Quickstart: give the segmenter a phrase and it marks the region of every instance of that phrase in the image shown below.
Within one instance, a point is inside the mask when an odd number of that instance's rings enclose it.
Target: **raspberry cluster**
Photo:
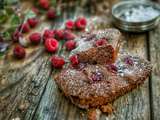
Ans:
[[[82,17],[80,17],[74,21],[70,20],[67,21],[65,25],[66,29],[72,30],[75,29],[80,30],[84,30],[87,24],[86,18]]]
[[[63,29],[45,29],[43,33],[35,32],[30,34],[28,38],[29,42],[33,45],[37,45],[41,43],[43,43],[45,48],[47,52],[53,54],[57,52],[64,47],[66,50],[67,51],[69,52],[76,48],[76,42],[75,40],[76,36],[73,32],[75,31],[73,30],[81,30],[81,31],[85,30],[87,23],[87,21],[85,17],[79,17],[75,20],[67,20],[65,23],[65,28]],[[15,42],[17,42],[21,43],[20,40],[24,40],[20,38],[22,38],[24,33],[28,33],[34,28],[38,25],[39,21],[40,20],[36,17],[32,18],[29,18],[25,23],[21,24],[13,34],[12,36],[12,40]],[[39,8],[37,7],[33,7],[32,10],[36,15],[39,15],[40,13],[40,9],[44,9],[42,10],[45,11],[46,15],[46,18],[52,20],[56,18],[57,16],[56,8],[55,10],[51,5],[50,0],[38,0],[38,4]],[[63,57],[57,55],[53,55],[51,58],[51,62],[53,67],[56,68],[62,68],[65,63],[66,63]],[[18,45],[14,47],[13,53],[14,57],[20,59],[24,58],[26,54],[25,47],[24,49],[23,45]],[[80,63],[79,62],[77,55],[76,55],[69,57],[70,62],[72,66],[76,66]],[[100,42],[96,44],[103,44],[103,41],[100,41]],[[60,44],[60,40],[65,42],[61,42],[63,45]]]
[[[31,28],[35,28],[38,24],[39,22],[38,18],[34,17],[35,18],[30,18],[24,23],[20,25],[12,35],[12,41],[15,42],[19,42],[23,36],[23,33],[29,33]],[[21,59],[25,57],[26,53],[24,47],[23,47],[20,45],[16,46],[15,45],[13,52],[13,56],[14,54],[15,58]],[[36,44],[40,43],[41,39],[41,34],[39,33],[34,33],[29,36],[29,40],[30,40],[32,44]]]

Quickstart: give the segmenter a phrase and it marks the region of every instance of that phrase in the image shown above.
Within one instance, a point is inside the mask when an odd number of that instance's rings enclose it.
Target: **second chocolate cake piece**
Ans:
[[[118,58],[114,64],[106,65],[107,64],[102,65],[98,64],[97,65],[89,64],[81,64],[81,62],[77,68],[71,68],[63,69],[60,73],[55,76],[55,80],[59,87],[68,98],[75,104],[81,108],[99,108],[103,110],[103,106],[106,105],[114,100],[118,97],[121,96],[135,88],[143,83],[149,75],[151,71],[151,64],[147,61],[138,57],[130,56],[126,55],[128,56],[122,56]]]
[[[98,64],[104,64],[113,63],[115,60],[117,56],[121,42],[121,33],[116,29],[104,29],[106,30],[101,30],[86,34],[85,34],[80,37],[76,39],[77,43],[77,48],[72,51],[71,55],[76,54],[77,54],[78,58],[80,62],[87,62],[93,64],[97,63]]]

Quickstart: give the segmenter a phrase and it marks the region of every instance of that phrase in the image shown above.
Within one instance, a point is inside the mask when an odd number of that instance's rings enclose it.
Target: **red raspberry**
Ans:
[[[49,1],[50,0],[39,0],[39,4],[41,8],[46,9],[48,9],[50,4]]]
[[[34,44],[39,44],[41,40],[41,34],[39,33],[32,33],[29,37],[30,41]]]
[[[30,26],[30,27],[34,28],[38,23],[39,22],[37,18],[30,18],[29,20],[28,18],[28,23]]]
[[[79,64],[78,56],[76,55],[74,55],[69,58],[72,65],[73,66],[75,66]]]
[[[28,23],[24,23],[20,26],[19,30],[20,28],[20,32],[22,30],[23,33],[25,33],[29,32],[30,28]]]
[[[50,30],[48,29],[44,31],[43,38],[44,40],[48,38],[53,38],[55,34],[54,31],[55,30]]]
[[[62,68],[65,63],[65,62],[64,58],[57,56],[53,56],[51,59],[52,66],[55,68]]]
[[[60,40],[64,39],[64,30],[55,30],[55,38],[59,40]]]
[[[56,11],[52,8],[50,8],[47,12],[47,18],[50,19],[54,19],[56,16]]]
[[[13,51],[14,58],[15,57],[17,58],[20,59],[24,58],[26,54],[25,50],[22,46],[19,45],[15,46],[15,47]]]
[[[39,14],[39,12],[38,8],[34,7],[32,7],[32,11],[36,14]]]
[[[66,29],[70,29],[73,30],[74,28],[74,22],[72,20],[68,20],[65,24]]]
[[[75,33],[74,35],[71,31],[65,31],[63,35],[64,39],[67,40],[74,40],[76,36],[75,37]]]
[[[19,38],[22,37],[22,33],[20,33],[17,29],[12,35],[12,39],[14,42],[18,42]]]
[[[124,57],[124,62],[129,65],[133,66],[134,64],[134,62],[132,58],[130,57],[126,57],[125,59]]]
[[[117,73],[118,71],[117,65],[116,67],[114,64],[109,64],[111,65],[107,65],[107,69],[111,72],[113,73]]]
[[[104,76],[102,72],[98,71],[97,71],[93,73],[92,72],[91,79],[93,82],[100,81],[104,78]]]
[[[59,44],[57,40],[53,38],[49,38],[45,40],[45,47],[48,52],[56,52],[58,48]]]
[[[66,42],[65,45],[67,50],[69,51],[73,50],[76,46],[76,42],[74,40],[70,40]]]
[[[100,46],[101,46],[107,43],[106,39],[101,39],[97,40],[95,44],[97,47]]]
[[[79,18],[75,21],[75,24],[76,28],[80,30],[84,30],[87,24],[87,22],[85,18],[81,17]]]

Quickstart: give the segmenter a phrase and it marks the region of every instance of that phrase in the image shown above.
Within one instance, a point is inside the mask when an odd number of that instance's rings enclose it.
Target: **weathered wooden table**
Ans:
[[[43,46],[38,48],[27,48],[28,53],[32,51],[34,55],[29,56],[23,61],[15,61],[10,58],[10,54],[5,57],[5,59],[0,60],[0,120],[60,120],[82,120],[86,119],[86,111],[80,109],[75,106],[63,96],[57,87],[53,79],[54,70],[51,69],[49,59],[50,55],[43,51]],[[143,34],[125,33],[123,31],[124,41],[124,49],[132,54],[138,55],[145,58],[150,60],[153,64],[153,70],[152,74],[145,84],[137,89],[116,100],[113,105],[116,111],[111,115],[108,116],[104,115],[101,116],[101,120],[160,120],[160,55],[160,24],[156,29],[150,32],[142,33]],[[105,10],[107,6],[111,6],[119,0],[108,0],[94,3],[94,1],[88,2],[90,4],[90,8],[87,9],[91,10],[94,14],[96,10],[96,12],[98,17],[103,16],[102,19],[103,19],[100,23],[100,28],[104,28],[111,27],[110,17],[107,10],[105,11],[107,12],[105,16],[101,15],[101,12]],[[69,10],[73,12],[78,10],[80,12],[75,12],[75,14],[69,13],[68,15],[64,15],[60,22],[62,22],[67,18],[73,18],[73,16],[78,16],[83,10],[78,7],[74,8],[68,7]],[[53,27],[53,24],[47,23],[44,22],[38,30],[42,31],[45,26],[49,26]],[[78,6],[86,5],[85,0],[81,1],[76,4],[82,3]]]

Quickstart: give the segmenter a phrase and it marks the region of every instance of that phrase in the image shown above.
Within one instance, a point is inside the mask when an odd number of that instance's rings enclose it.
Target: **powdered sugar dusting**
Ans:
[[[120,38],[121,35],[119,31],[115,29],[107,29],[105,30],[100,30],[92,32],[92,34],[90,33],[85,34],[80,37],[79,37],[75,39],[77,42],[77,47],[73,50],[71,51],[71,55],[75,54],[79,52],[85,51],[93,47],[94,44],[96,40],[103,38],[106,38],[104,39],[108,40],[109,43],[116,46],[119,43],[117,43],[119,38]]]

